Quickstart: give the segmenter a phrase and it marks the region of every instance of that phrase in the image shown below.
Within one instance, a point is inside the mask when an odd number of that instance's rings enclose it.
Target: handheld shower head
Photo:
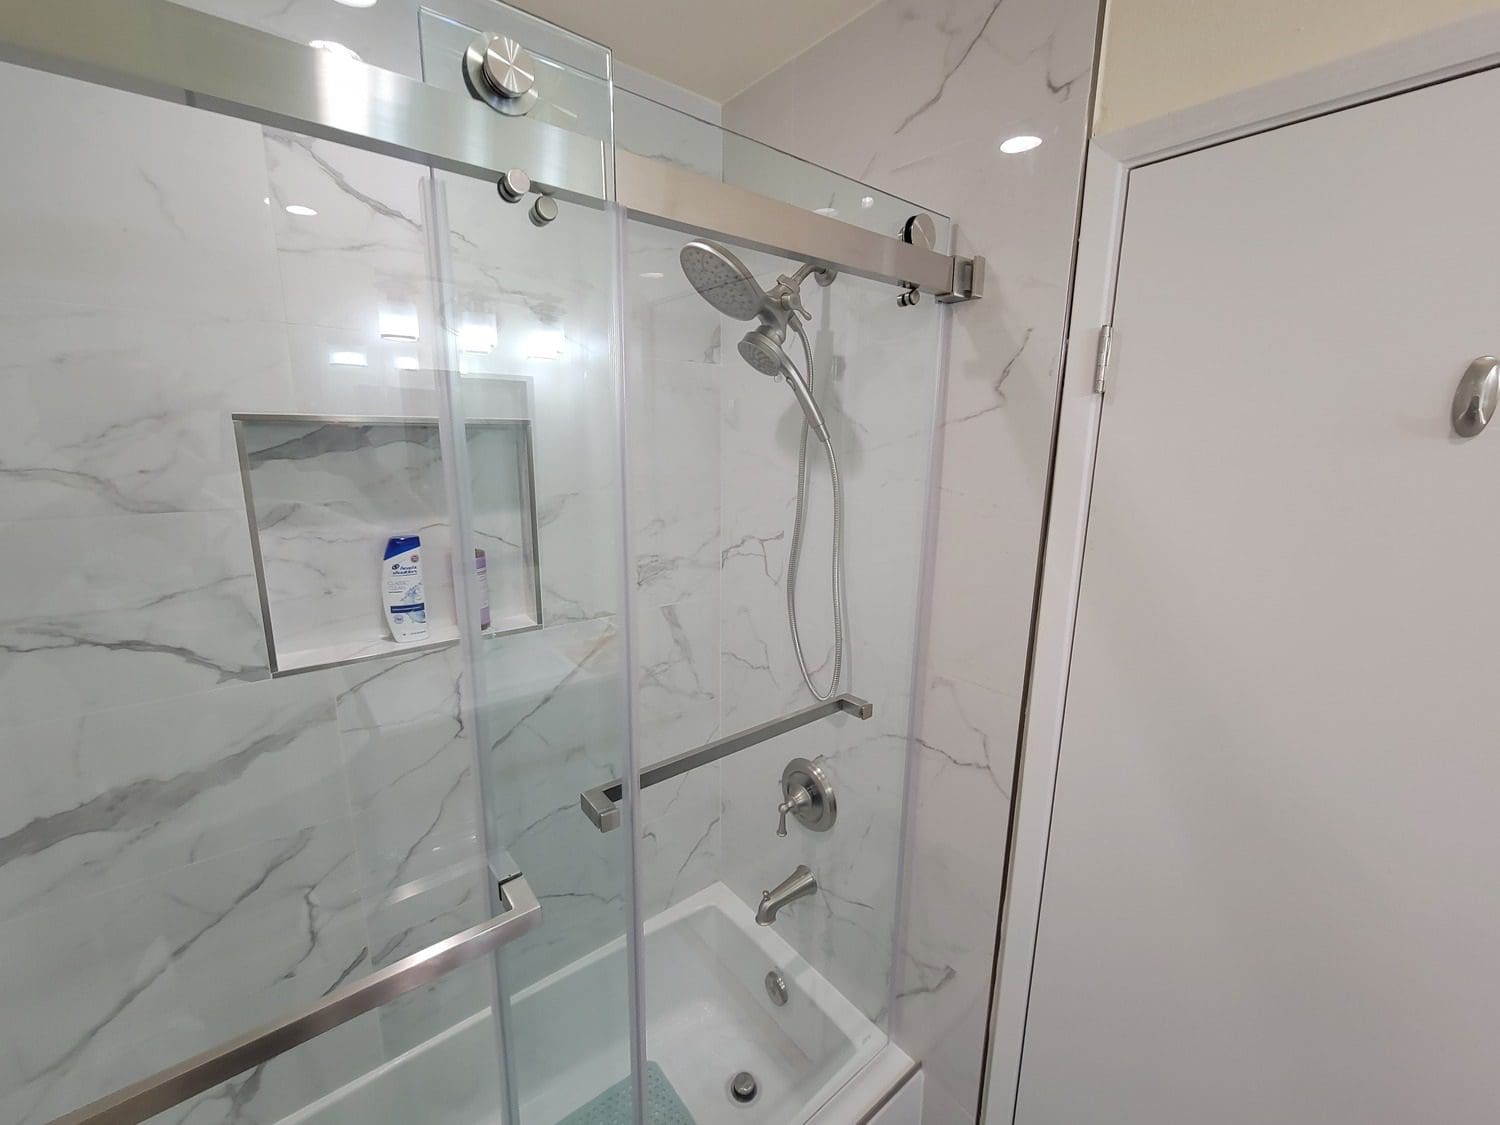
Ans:
[[[831,438],[821,411],[801,374],[781,347],[784,334],[778,327],[762,325],[748,332],[738,345],[739,354],[754,369],[768,376],[785,378],[800,406],[809,426],[825,446],[831,446]]]
[[[812,392],[816,359],[801,320],[812,320],[801,301],[800,288],[810,275],[825,287],[835,279],[835,270],[807,263],[788,276],[783,274],[771,290],[766,291],[737,257],[716,243],[698,239],[685,245],[679,255],[684,274],[700,295],[722,314],[744,321],[760,320],[738,343],[739,354],[753,369],[769,377],[786,379],[806,419],[799,441],[796,512],[788,555],[786,578],[788,622],[798,666],[809,690],[819,701],[831,698],[839,686],[843,662],[843,490],[834,447],[826,424]],[[808,495],[808,435],[811,431],[825,447],[833,499],[832,607],[834,631],[833,668],[826,692],[815,686],[804,655],[796,613],[797,581]],[[796,333],[807,358],[806,378],[783,350],[789,325]]]

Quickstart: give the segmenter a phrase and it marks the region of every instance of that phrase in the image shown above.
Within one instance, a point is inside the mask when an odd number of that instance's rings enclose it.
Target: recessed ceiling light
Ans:
[[[868,195],[861,198],[860,203],[860,207],[867,209],[873,207],[875,203],[874,197]]]
[[[289,214],[301,217],[312,217],[317,215],[318,213],[315,209],[301,204],[290,204],[285,207],[285,211]]]
[[[1026,152],[1034,149],[1043,143],[1042,138],[1032,135],[1017,135],[1002,142],[999,147],[1002,152],[1008,154],[1017,154]]]
[[[815,209],[815,213],[829,217],[836,217],[838,214],[838,208],[829,206]]]
[[[377,2],[377,0],[335,0],[335,2],[347,7],[358,8],[366,8],[373,7]]]
[[[639,274],[640,278],[650,280],[654,280],[661,279],[665,276],[663,272],[657,271],[647,271]]]
[[[337,366],[368,367],[368,358],[364,353],[356,351],[332,351],[329,356],[329,364]]]
[[[394,362],[395,369],[401,371],[417,371],[419,366],[417,357],[402,355],[395,357]]]
[[[309,40],[309,46],[314,47],[353,61],[361,61],[359,55],[355,51],[343,44],[335,41],[320,39]]]

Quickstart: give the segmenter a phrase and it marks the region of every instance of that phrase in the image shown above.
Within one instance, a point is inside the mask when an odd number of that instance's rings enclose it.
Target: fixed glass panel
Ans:
[[[934,219],[935,249],[947,252],[951,223],[945,216],[912,202],[841,175],[766,144],[705,121],[619,87],[615,91],[616,144],[640,155],[666,159],[709,177],[871,231],[898,238],[908,218],[923,212]]]
[[[838,461],[842,484],[844,643],[839,688],[873,704],[868,721],[846,713],[826,717],[643,791],[638,825],[646,1054],[697,1121],[803,1122],[886,1043],[922,558],[937,388],[941,310],[932,302],[898,308],[895,287],[843,276],[825,287],[810,277],[800,285],[815,362],[812,390]],[[788,383],[763,374],[741,358],[739,343],[755,325],[722,314],[689,283],[679,256],[691,237],[631,221],[625,262],[627,447],[637,679],[637,755],[642,767],[806,708],[817,699],[799,670],[788,617],[787,581],[798,502],[798,467],[806,417]],[[833,670],[832,492],[827,457],[816,438],[809,438],[797,610],[803,652],[818,695],[828,692]],[[620,143],[728,179],[738,138],[643,99],[619,96]],[[832,784],[838,813],[829,831],[812,831],[793,815],[777,838],[782,772],[797,757],[818,763]],[[799,163],[800,204],[846,200],[876,228],[913,213],[912,206]],[[757,288],[768,291],[800,264],[729,246]],[[762,893],[793,877],[804,864],[818,886],[758,925]],[[740,1070],[754,1074],[757,1088],[748,1104],[736,1105],[729,1084]],[[784,352],[805,373],[807,364],[795,335],[786,334]]]

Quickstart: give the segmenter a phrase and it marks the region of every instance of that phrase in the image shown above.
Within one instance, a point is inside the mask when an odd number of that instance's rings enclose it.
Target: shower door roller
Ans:
[[[1452,404],[1452,421],[1455,432],[1461,437],[1472,437],[1484,430],[1495,413],[1497,403],[1500,399],[1500,359],[1487,355],[1474,359],[1460,381]]]

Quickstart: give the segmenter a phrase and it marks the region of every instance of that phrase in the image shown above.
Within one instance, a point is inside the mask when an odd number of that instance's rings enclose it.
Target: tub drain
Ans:
[[[754,1075],[747,1071],[741,1071],[734,1075],[729,1082],[728,1090],[731,1100],[737,1105],[748,1105],[755,1101],[759,1091],[758,1083]]]

